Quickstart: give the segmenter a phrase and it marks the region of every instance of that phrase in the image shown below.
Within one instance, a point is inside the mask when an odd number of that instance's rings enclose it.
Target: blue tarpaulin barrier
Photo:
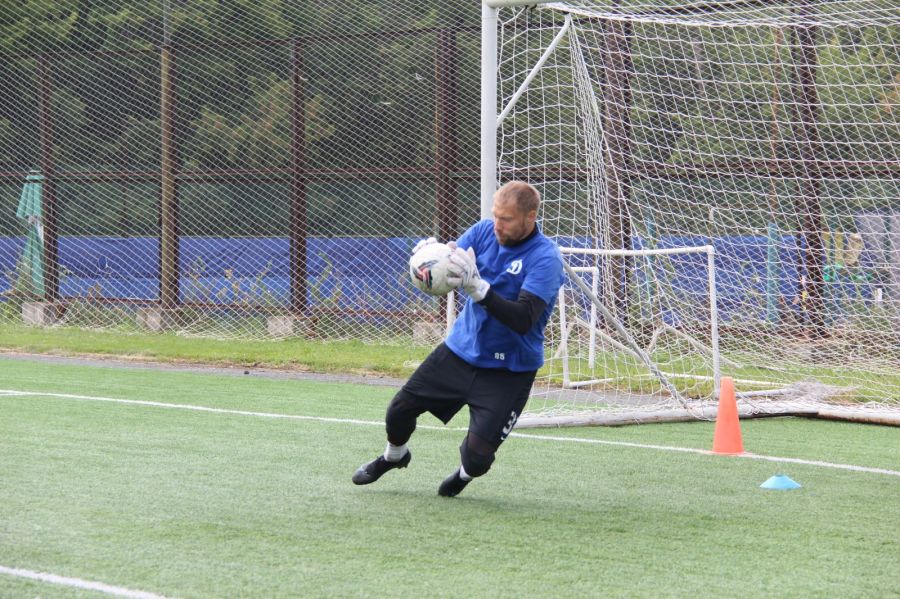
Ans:
[[[314,238],[307,240],[307,306],[328,306],[346,309],[402,310],[426,297],[407,284],[407,259],[415,238]],[[208,238],[182,237],[179,245],[181,301],[211,304],[282,305],[289,303],[290,283],[289,239],[285,238]],[[63,297],[94,296],[109,298],[152,301],[159,298],[159,244],[157,238],[59,237],[60,293]],[[769,240],[764,236],[738,236],[714,239],[720,318],[766,319],[767,259]],[[675,323],[689,315],[675,313],[679,303],[700,305],[707,292],[705,253],[670,256],[663,260],[644,257],[633,258],[638,286],[646,283],[652,293],[651,280],[664,281],[673,300],[667,319]],[[777,242],[777,290],[785,306],[791,306],[800,292],[798,266],[804,240],[782,235]],[[13,273],[26,241],[23,237],[0,237],[0,267],[5,275],[0,281],[0,292],[10,288]],[[842,297],[868,298],[872,294],[867,285],[837,281],[829,285],[831,309],[838,308]],[[656,241],[654,248],[666,248],[707,245],[709,239],[700,237],[667,237]],[[559,245],[585,247],[585,239],[558,238]],[[380,274],[374,273],[370,263],[374,256],[381,263]],[[645,247],[641,239],[635,238],[634,249]],[[650,267],[657,276],[648,277]]]
[[[216,304],[284,305],[289,302],[290,283],[289,240],[285,238],[202,238],[182,237],[179,244],[180,289],[182,301]],[[399,309],[426,296],[406,284],[408,255],[416,240],[405,238],[349,238],[315,239],[307,240],[307,305],[329,305],[351,309]],[[90,295],[108,298],[151,301],[159,299],[159,241],[154,238],[59,237],[60,295],[65,298]],[[0,267],[5,275],[0,283],[0,292],[10,288],[17,261],[24,247],[25,237],[0,237]],[[370,262],[375,256],[379,262],[382,274],[374,273]]]

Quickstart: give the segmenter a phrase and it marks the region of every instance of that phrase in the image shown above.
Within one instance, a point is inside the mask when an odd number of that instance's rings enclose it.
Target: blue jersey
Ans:
[[[473,248],[480,276],[491,285],[493,292],[508,300],[516,301],[522,289],[544,300],[547,305],[535,325],[525,335],[517,333],[489,314],[486,309],[469,298],[453,327],[446,341],[447,346],[462,359],[475,366],[489,368],[502,368],[518,372],[533,371],[541,367],[544,360],[543,344],[545,327],[554,308],[558,292],[564,280],[562,257],[557,245],[538,230],[532,237],[513,247],[501,246],[495,237],[492,220],[483,220],[467,230],[456,243],[463,249]]]

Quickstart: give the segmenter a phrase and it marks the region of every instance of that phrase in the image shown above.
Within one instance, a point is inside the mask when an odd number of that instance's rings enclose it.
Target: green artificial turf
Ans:
[[[900,593],[900,502],[900,477],[807,464],[783,463],[576,440],[707,449],[712,441],[712,422],[614,428],[522,431],[504,445],[491,472],[452,500],[436,496],[437,486],[457,465],[464,416],[443,431],[426,415],[412,441],[413,463],[366,488],[350,484],[352,470],[384,449],[383,413],[394,389],[345,384],[0,360],[0,388],[323,418],[299,420],[37,395],[0,397],[0,565],[84,579],[174,597],[538,597],[889,596]],[[894,428],[792,419],[742,421],[745,448],[754,453],[896,470],[900,460],[900,435]],[[98,594],[0,575],[0,597],[94,597]],[[777,472],[785,472],[804,487],[789,492],[763,491],[758,485]]]
[[[413,365],[425,357],[431,348],[420,346],[410,346],[408,340],[402,344],[373,345],[351,340],[335,341],[310,340],[301,338],[259,340],[247,339],[221,339],[183,336],[173,333],[126,333],[114,330],[82,329],[71,327],[40,328],[0,322],[0,349],[29,353],[77,356],[86,355],[166,362],[182,362],[299,369],[320,372],[373,372],[402,376],[412,372]]]

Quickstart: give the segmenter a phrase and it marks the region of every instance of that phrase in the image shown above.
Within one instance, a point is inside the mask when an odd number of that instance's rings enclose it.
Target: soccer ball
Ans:
[[[414,286],[428,295],[437,296],[444,296],[455,287],[447,282],[449,274],[448,269],[450,264],[449,259],[452,250],[446,245],[441,243],[432,243],[424,246],[410,258],[409,269],[411,281]]]

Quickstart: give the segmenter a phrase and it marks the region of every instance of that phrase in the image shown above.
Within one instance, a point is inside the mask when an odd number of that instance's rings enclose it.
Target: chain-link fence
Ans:
[[[20,299],[40,299],[60,308],[63,323],[126,327],[175,328],[217,336],[298,334],[378,340],[409,336],[418,323],[441,323],[442,303],[415,291],[404,279],[409,248],[422,236],[454,237],[478,218],[478,156],[480,7],[478,3],[396,2],[354,6],[328,1],[285,3],[114,2],[89,6],[47,1],[1,11],[9,27],[0,31],[0,241],[7,316],[18,317]],[[31,220],[15,217],[27,172],[39,175],[27,193],[40,197]],[[27,231],[40,223],[40,262],[22,262]]]

